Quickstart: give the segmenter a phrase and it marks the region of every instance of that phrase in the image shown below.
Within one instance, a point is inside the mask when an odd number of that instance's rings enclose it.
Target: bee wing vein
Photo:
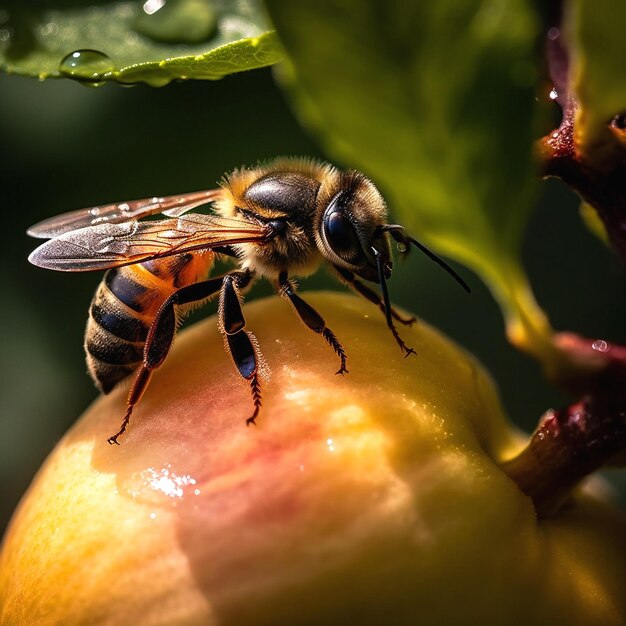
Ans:
[[[213,215],[193,214],[172,219],[144,222],[133,221],[116,224],[106,223],[64,233],[46,242],[34,250],[29,257],[30,262],[40,267],[62,271],[89,271],[142,262],[155,258],[196,250],[207,249],[235,243],[252,242],[263,242],[269,234],[269,228]]]
[[[35,224],[27,230],[27,234],[36,238],[50,239],[74,231],[94,226],[132,222],[154,214],[161,213],[170,217],[177,217],[196,207],[212,202],[220,197],[222,190],[218,188],[204,191],[161,197],[155,197],[91,207],[68,212],[49,218]]]

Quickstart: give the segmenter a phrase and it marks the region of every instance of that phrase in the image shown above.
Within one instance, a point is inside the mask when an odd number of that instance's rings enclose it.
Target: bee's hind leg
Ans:
[[[348,373],[347,366],[347,356],[345,351],[333,332],[327,327],[325,322],[321,315],[310,305],[299,296],[295,292],[293,284],[289,280],[286,272],[282,272],[279,277],[279,286],[281,294],[289,298],[297,313],[306,326],[318,334],[321,334],[340,359],[340,368],[335,374],[341,374]]]
[[[220,276],[180,288],[164,301],[151,324],[148,332],[143,351],[143,361],[131,385],[127,401],[127,409],[120,428],[116,434],[108,438],[108,444],[119,444],[118,439],[126,430],[135,405],[139,402],[147,387],[153,371],[162,364],[170,350],[176,330],[176,322],[175,305],[182,305],[203,300],[218,292],[222,285],[224,277]]]
[[[148,385],[152,372],[153,371],[145,366],[145,358],[144,363],[139,370],[133,381],[128,395],[127,404],[127,409],[120,428],[117,433],[107,439],[107,442],[111,445],[115,444],[119,446],[118,438],[125,432],[130,420],[131,415],[134,407],[141,398]]]

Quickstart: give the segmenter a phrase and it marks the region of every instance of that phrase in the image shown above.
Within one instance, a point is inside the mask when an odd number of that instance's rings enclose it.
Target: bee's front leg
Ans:
[[[316,333],[321,334],[333,349],[340,359],[340,368],[335,374],[340,374],[349,373],[346,367],[347,361],[347,356],[342,346],[332,331],[327,327],[323,318],[312,306],[307,303],[299,296],[295,292],[293,284],[289,280],[286,272],[282,272],[279,276],[279,285],[280,293],[288,298],[291,302],[300,318],[305,324],[305,325]]]
[[[395,339],[406,357],[412,354],[416,354],[415,350],[407,346],[401,338],[392,321],[392,318],[406,325],[410,326],[416,321],[416,317],[406,318],[402,317],[395,309],[378,294],[356,278],[353,273],[337,266],[334,266],[341,279],[357,292],[379,307],[381,311],[386,317],[387,324]]]
[[[352,272],[338,266],[333,266],[340,278],[347,284],[357,293],[361,295],[377,306],[384,315],[386,315],[385,305],[381,296],[372,289],[356,278]],[[416,322],[416,317],[407,318],[402,316],[391,306],[390,311],[393,318],[397,321],[405,325],[410,326]]]
[[[386,283],[385,266],[384,260],[382,255],[376,248],[372,247],[371,250],[376,260],[380,287],[382,292],[382,299],[387,325],[403,353],[405,358],[412,354],[415,355],[416,351],[412,348],[406,345],[400,336],[393,322],[392,308]]]

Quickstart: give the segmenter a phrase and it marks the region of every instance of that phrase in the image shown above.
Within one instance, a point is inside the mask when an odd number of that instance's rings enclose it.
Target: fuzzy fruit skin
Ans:
[[[490,380],[475,360],[421,321],[400,333],[417,352],[417,356],[404,359],[377,310],[368,303],[347,295],[308,293],[304,297],[321,312],[348,352],[350,374],[336,377],[337,359],[322,339],[303,327],[286,303],[275,297],[246,304],[247,327],[256,333],[273,375],[263,386],[264,400],[258,426],[246,428],[245,419],[252,408],[248,388],[237,377],[213,318],[184,331],[138,407],[120,447],[106,444],[124,413],[124,389],[97,400],[56,447],[23,499],[5,538],[0,563],[0,613],[2,625],[170,625],[271,626],[538,625],[617,625],[626,623],[626,521],[615,509],[582,495],[556,517],[538,523],[531,502],[496,465],[515,450],[515,434],[505,421]]]

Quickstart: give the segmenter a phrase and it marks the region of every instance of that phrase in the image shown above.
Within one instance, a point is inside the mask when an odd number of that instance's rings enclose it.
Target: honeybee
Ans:
[[[260,276],[273,282],[278,293],[289,301],[304,324],[328,343],[339,360],[338,374],[348,373],[346,351],[320,314],[297,294],[293,276],[308,276],[326,262],[339,280],[380,308],[392,334],[405,356],[416,353],[401,338],[393,321],[409,325],[416,320],[403,317],[391,306],[386,282],[392,274],[391,243],[395,241],[402,256],[414,245],[446,270],[469,292],[469,286],[451,267],[397,225],[388,223],[386,202],[371,181],[359,171],[342,171],[329,164],[302,158],[278,158],[265,165],[235,170],[222,179],[219,188],[194,193],[111,204],[66,213],[37,223],[26,232],[33,237],[50,239],[32,252],[28,260],[38,267],[67,272],[107,270],[90,305],[84,345],[89,373],[99,389],[105,394],[134,373],[120,429],[107,442],[117,445],[154,372],[166,359],[179,323],[186,311],[219,295],[218,324],[238,372],[249,384],[254,408],[246,423],[255,423],[261,407],[260,365],[262,358],[257,341],[246,328],[241,297]],[[237,268],[220,276],[210,276],[215,257],[232,257]],[[211,214],[189,212],[205,203],[213,205]],[[381,295],[363,282],[378,283]],[[167,219],[140,220],[159,213]]]

